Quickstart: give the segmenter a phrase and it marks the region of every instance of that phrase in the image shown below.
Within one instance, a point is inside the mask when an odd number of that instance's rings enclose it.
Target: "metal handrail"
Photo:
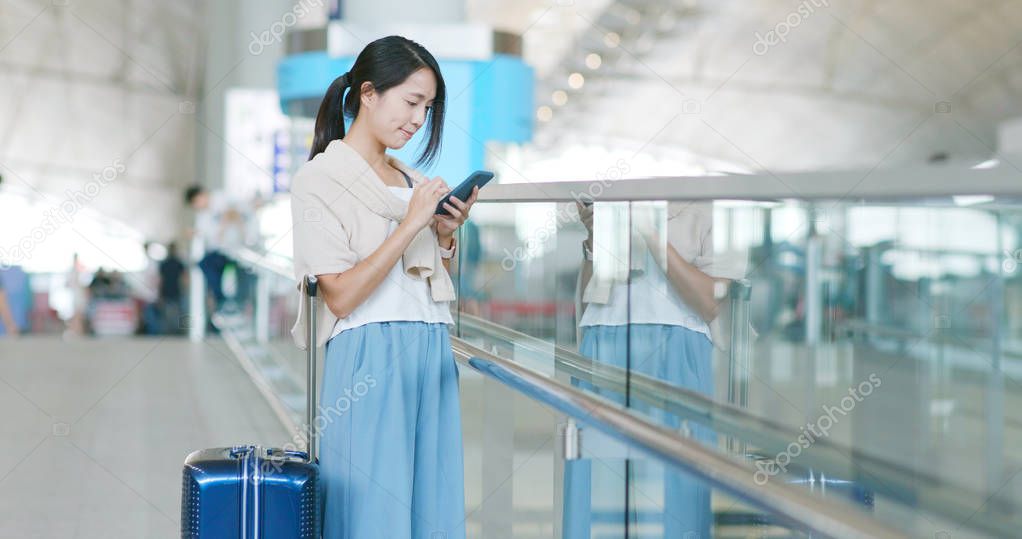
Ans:
[[[595,363],[591,359],[565,348],[474,315],[460,313],[461,322],[485,334],[502,338],[520,348],[538,354],[552,352],[556,371],[562,370],[572,377],[587,381],[600,388],[623,394],[627,391],[632,397],[683,418],[699,422],[728,434],[736,435],[765,447],[778,446],[777,438],[789,440],[779,444],[782,448],[802,433],[788,426],[753,414],[738,406],[722,403],[698,392],[683,388],[646,375],[604,363]],[[855,451],[848,448],[842,448],[826,440],[818,440],[816,444],[827,446],[836,451],[846,451],[851,455]],[[768,437],[757,433],[772,431],[780,434]],[[826,461],[818,464],[833,463]]]
[[[244,262],[255,267],[261,268],[283,277],[289,278],[294,278],[292,266],[286,261],[279,260],[280,256],[275,256],[270,253],[261,253],[248,247],[240,247],[227,251],[227,254],[239,261]]]
[[[479,192],[480,202],[546,202],[672,200],[748,200],[773,201],[789,199],[810,200],[896,200],[910,198],[918,199],[967,195],[986,195],[1008,197],[1022,197],[1022,187],[1017,180],[1017,172],[1010,165],[980,170],[957,164],[900,167],[892,169],[804,172],[800,173],[683,177],[659,177],[609,181],[605,180],[553,182],[502,183],[492,184]]]
[[[487,352],[459,338],[451,338],[455,357],[461,363],[534,399],[612,436],[667,463],[672,464],[730,494],[771,513],[788,525],[828,537],[908,537],[901,532],[871,518],[866,517],[851,507],[820,498],[803,489],[778,482],[756,483],[754,468],[710,449],[699,442],[638,417],[617,406],[508,360]]]

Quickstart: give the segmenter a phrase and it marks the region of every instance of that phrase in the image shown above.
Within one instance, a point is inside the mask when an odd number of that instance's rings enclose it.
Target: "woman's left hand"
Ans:
[[[479,188],[474,187],[471,195],[467,201],[462,201],[452,196],[447,203],[444,204],[444,208],[448,211],[449,215],[434,215],[437,223],[437,234],[439,238],[447,238],[452,237],[454,233],[468,218],[471,207],[473,206],[477,199]]]

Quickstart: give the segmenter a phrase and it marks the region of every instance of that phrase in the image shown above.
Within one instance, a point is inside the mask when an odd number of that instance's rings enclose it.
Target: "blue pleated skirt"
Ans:
[[[418,322],[381,322],[348,329],[333,337],[327,344],[317,428],[321,429],[320,468],[324,496],[324,539],[371,539],[381,538],[464,539],[464,478],[458,375],[446,324]]]
[[[585,458],[566,463],[563,523],[563,537],[570,539],[588,539],[595,536],[616,536],[628,528],[630,537],[709,538],[712,520],[709,487],[695,477],[650,459],[633,459],[626,468],[623,459],[601,459],[588,451]],[[608,364],[711,396],[713,392],[712,359],[712,343],[705,334],[680,326],[657,324],[632,324],[625,326],[592,326],[584,328],[579,352],[597,362]],[[682,422],[679,418],[647,404],[633,401],[631,405],[634,410],[657,424],[682,431],[707,444],[715,443],[715,434],[707,426]],[[624,405],[624,395],[599,389],[584,381],[576,380],[573,384]],[[630,494],[625,508],[626,476]]]

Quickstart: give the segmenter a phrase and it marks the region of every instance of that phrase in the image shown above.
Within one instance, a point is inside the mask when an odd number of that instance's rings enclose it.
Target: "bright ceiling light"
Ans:
[[[585,63],[588,68],[592,70],[598,69],[602,64],[602,59],[600,55],[596,53],[589,53],[585,59]]]
[[[553,103],[557,106],[562,106],[566,103],[568,98],[567,93],[562,90],[554,91],[551,97]]]
[[[620,43],[620,37],[618,33],[612,32],[608,32],[604,37],[604,43],[607,47],[612,48],[617,47]]]
[[[537,110],[536,115],[537,119],[541,122],[549,122],[552,118],[553,112],[551,108],[547,106],[540,106]]]
[[[580,73],[577,72],[569,74],[568,81],[569,86],[573,89],[579,89],[583,86],[585,81],[583,75]]]

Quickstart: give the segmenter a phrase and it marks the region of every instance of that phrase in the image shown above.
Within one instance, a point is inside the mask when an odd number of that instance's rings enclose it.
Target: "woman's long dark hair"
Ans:
[[[429,140],[415,164],[429,166],[439,156],[445,108],[445,84],[436,60],[426,49],[417,43],[401,36],[388,36],[372,42],[361,51],[347,76],[343,75],[334,80],[326,91],[317,115],[312,146],[309,160],[324,151],[330,142],[341,138],[345,135],[344,118],[355,118],[359,112],[360,102],[360,88],[364,82],[370,82],[377,93],[381,94],[389,89],[402,83],[414,72],[423,68],[431,69],[437,81],[435,98],[426,118],[429,131]],[[344,95],[349,87],[353,90]]]

